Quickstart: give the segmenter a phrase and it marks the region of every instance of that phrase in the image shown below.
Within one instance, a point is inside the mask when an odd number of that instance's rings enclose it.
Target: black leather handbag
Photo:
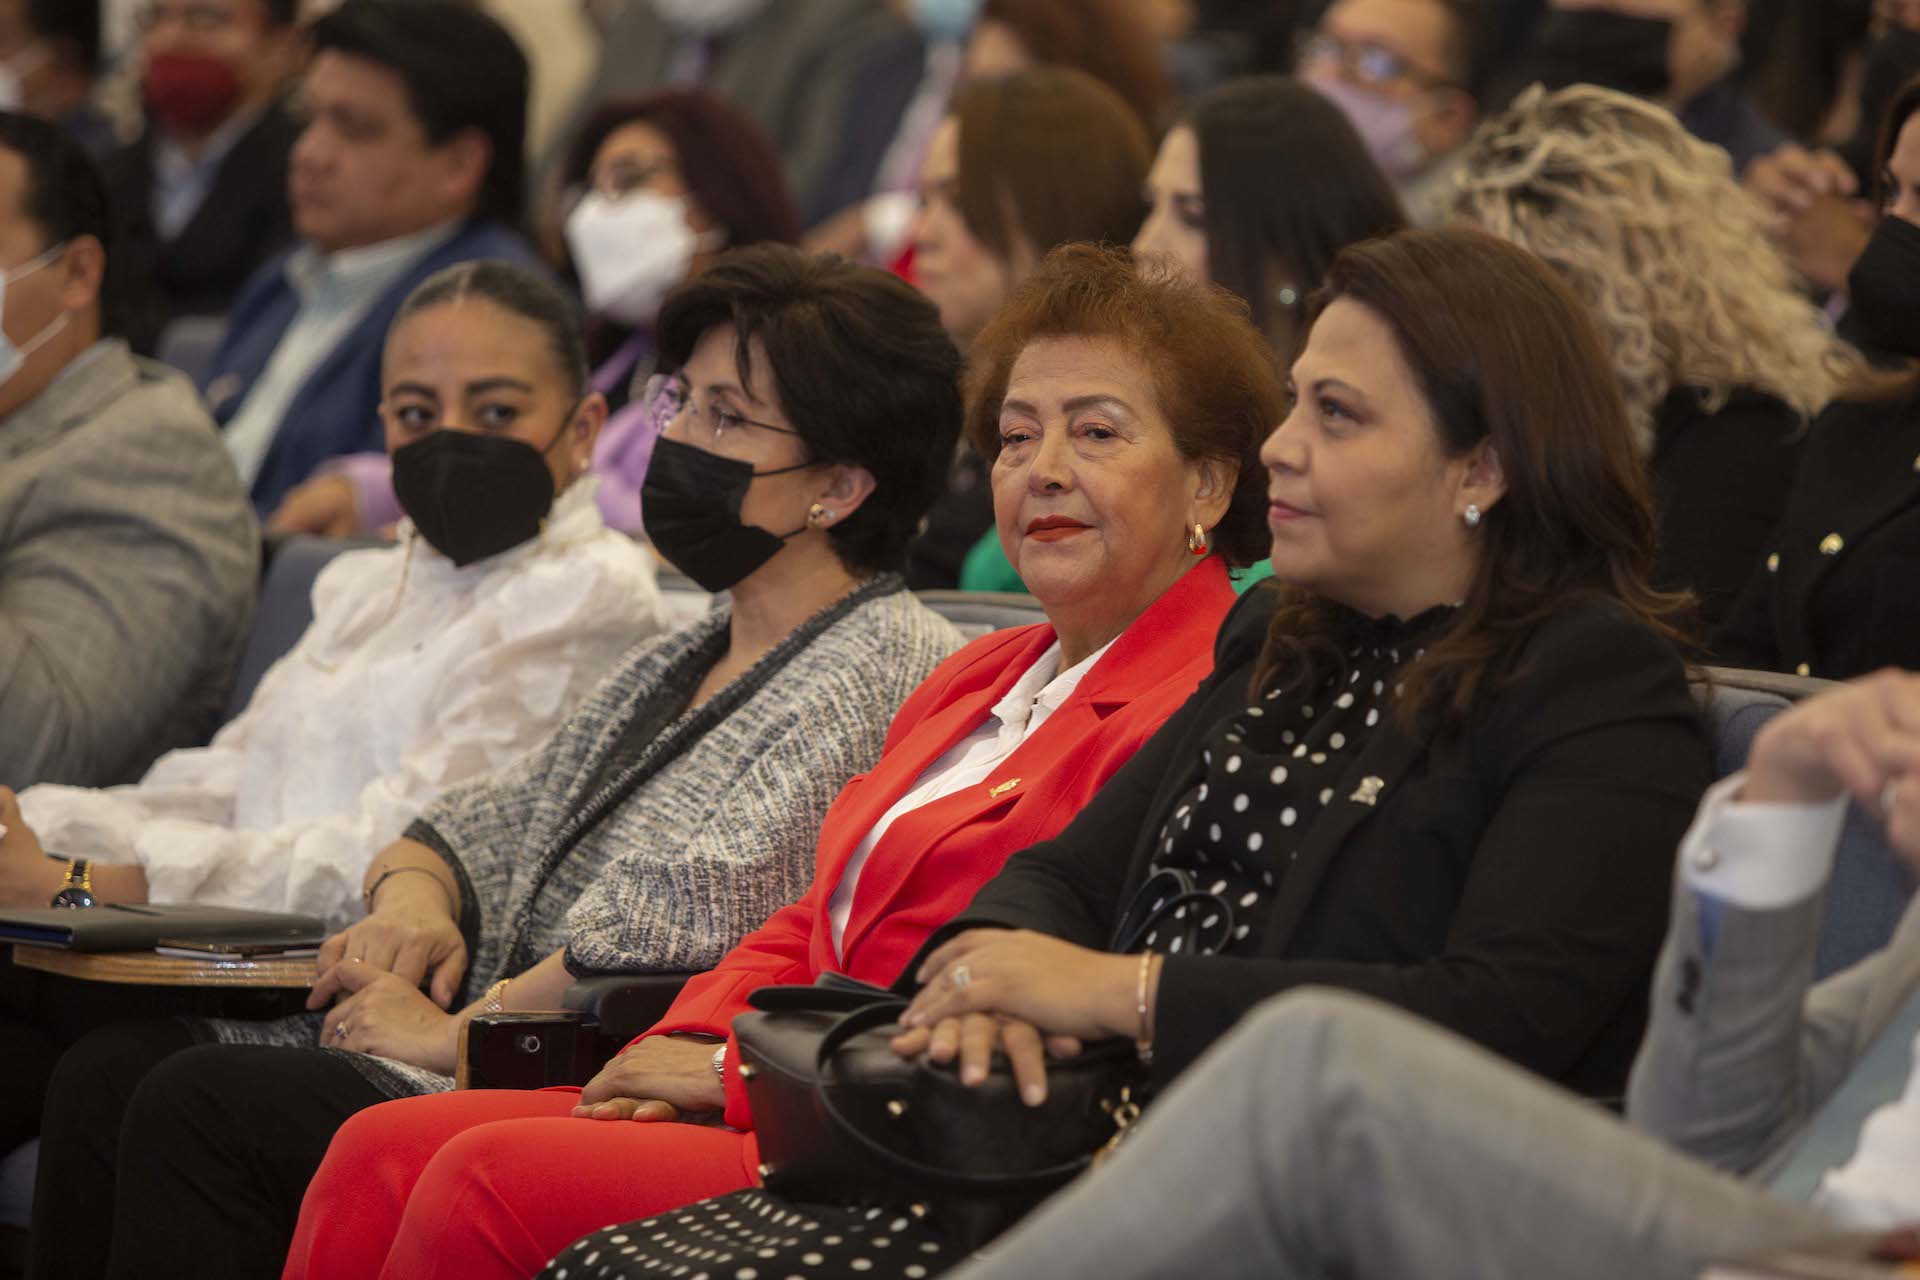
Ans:
[[[907,1001],[881,989],[837,979],[818,986],[765,987],[749,998],[759,1012],[740,1015],[733,1023],[762,1159],[759,1172],[769,1192],[806,1203],[906,1207],[957,1248],[973,1250],[1007,1229],[1052,1192],[1089,1167],[1097,1153],[1114,1143],[1139,1114],[1132,1092],[1139,1065],[1133,1043],[1121,1039],[1092,1045],[1074,1059],[1048,1062],[1048,1100],[1036,1109],[1020,1101],[1009,1067],[999,1062],[981,1086],[964,1086],[955,1065],[900,1058],[889,1045]]]

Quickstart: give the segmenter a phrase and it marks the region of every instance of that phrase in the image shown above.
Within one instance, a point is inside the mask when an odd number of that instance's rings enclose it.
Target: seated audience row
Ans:
[[[904,591],[898,572],[909,538],[937,491],[959,424],[958,358],[930,303],[888,275],[765,245],[735,253],[674,295],[659,319],[660,357],[683,378],[646,484],[648,530],[669,561],[732,601],[691,628],[639,644],[546,742],[508,766],[449,788],[364,869],[366,915],[328,942],[310,1016],[273,1023],[130,1022],[101,1032],[68,1055],[49,1103],[34,1240],[45,1265],[91,1272],[137,1266],[207,1270],[205,1200],[186,1203],[220,1181],[251,1206],[245,1231],[228,1233],[218,1266],[248,1276],[279,1266],[307,1178],[341,1119],[386,1099],[448,1088],[460,1023],[481,1010],[554,1007],[571,978],[590,971],[703,968],[807,885],[822,820],[842,785],[874,764],[895,709],[960,643],[952,628]],[[223,1151],[148,1145],[149,1125],[173,1126],[200,1101],[276,1114],[253,1134],[276,1176],[262,1180]],[[476,359],[499,365],[527,336],[473,332],[473,318],[439,305],[413,321],[442,348],[470,345]],[[94,1231],[84,1247],[62,1242],[63,1191],[98,1184],[112,1232]],[[180,1207],[159,1213],[136,1163],[185,1158],[201,1173],[176,1185]],[[138,1196],[116,1202],[92,1171],[117,1146]],[[115,1082],[83,1135],[63,1091],[97,1089],[102,1071]]]
[[[650,57],[652,93],[588,99],[542,195],[539,240],[586,301],[580,309],[522,238],[529,60],[500,23],[466,0],[343,0],[298,33],[283,0],[155,0],[138,18],[144,132],[98,173],[69,131],[0,112],[0,905],[38,906],[75,883],[104,903],[189,900],[315,912],[328,928],[306,1014],[269,1021],[169,1016],[144,993],[0,972],[10,1053],[0,1146],[41,1135],[33,1275],[646,1276],[748,1248],[752,1274],[934,1276],[964,1263],[955,1222],[878,1174],[839,1204],[769,1191],[734,1020],[760,988],[848,974],[907,1002],[892,1051],[1046,1101],[1051,1063],[1097,1041],[1133,1041],[1152,1125],[966,1274],[1163,1273],[1223,1241],[1230,1273],[1693,1274],[1712,1256],[1914,1219],[1909,1105],[1843,1122],[1850,1158],[1788,1157],[1840,1081],[1897,1099],[1920,981],[1907,935],[1832,986],[1810,987],[1806,964],[1846,796],[1920,857],[1914,677],[1886,674],[1807,702],[1761,734],[1748,772],[1715,790],[1694,658],[1844,677],[1920,659],[1910,555],[1920,467],[1909,293],[1920,287],[1920,79],[1877,112],[1880,208],[1827,323],[1735,175],[1804,172],[1733,73],[1746,7],[1735,0],[1548,0],[1515,65],[1545,80],[1496,107],[1490,14],[1478,0],[1334,0],[1299,46],[1301,75],[1228,84],[1169,117],[1164,37],[1126,1],[636,0],[602,7],[608,85]],[[464,1029],[481,1014],[556,1008],[584,976],[692,971],[673,1007],[578,1090],[453,1092]],[[310,628],[217,735],[259,576],[258,510],[279,530],[397,534],[321,573]],[[796,250],[802,226],[918,169],[920,202],[897,274]],[[176,319],[233,306],[204,388],[145,361],[144,276]],[[1047,621],[966,642],[911,589],[954,584],[1030,591]],[[668,632],[656,561],[725,598],[688,628]],[[1236,1185],[1167,1215],[1164,1178]],[[1348,1205],[1357,1159],[1393,1203]],[[299,125],[279,101],[302,48]],[[1590,1104],[1627,1095],[1634,1136]]]
[[[362,885],[371,852],[395,840],[443,791],[509,765],[547,738],[633,644],[666,625],[650,555],[600,522],[585,468],[605,407],[588,389],[581,337],[565,297],[529,269],[485,261],[449,269],[417,290],[398,317],[386,354],[382,415],[410,516],[398,547],[344,554],[314,584],[314,619],[292,651],[269,670],[246,707],[205,747],[168,753],[136,784],[101,790],[47,784],[0,795],[1,906],[44,906],[71,874],[88,880],[98,903],[191,901],[315,914],[336,930],[363,916]],[[144,1000],[65,1001],[57,980],[10,966],[0,987],[0,1018],[10,1049],[0,1120],[0,1144],[9,1149],[37,1133],[48,1079],[64,1048],[93,1026],[143,1011]]]
[[[951,924],[939,913],[911,913],[920,951],[900,980],[923,983],[901,1052],[953,1058],[976,1080],[999,1043],[1025,1085],[1040,1085],[1042,1036],[1139,1038],[1154,1045],[1150,1080],[1169,1081],[1261,996],[1304,981],[1348,986],[1401,1003],[1577,1088],[1617,1092],[1638,1035],[1672,848],[1709,773],[1703,735],[1665,619],[1675,603],[1647,588],[1653,522],[1619,391],[1577,301],[1535,260],[1482,236],[1402,236],[1344,254],[1295,370],[1298,404],[1261,451],[1275,566],[1295,586],[1255,593],[1222,626],[1211,676],[1055,839],[1019,852]],[[564,1094],[454,1096],[370,1111],[347,1125],[308,1192],[289,1274],[521,1274],[610,1214],[650,1215],[753,1178],[752,1138],[662,1120],[723,1107],[731,1127],[752,1125],[730,1044],[714,1077],[707,1045],[674,1045],[676,1035],[721,1031],[753,986],[803,978],[831,953],[821,951],[822,882],[794,918],[757,934],[580,1094],[581,1116],[656,1121],[580,1127]],[[1129,359],[1180,351],[1198,374],[1225,336],[1139,310],[1157,288],[1124,269],[1101,291],[1089,280],[1101,258],[1056,255],[977,341],[974,423],[999,430],[997,470],[1044,461],[1051,431],[1074,432],[1092,391],[1067,354],[1104,334]],[[1441,321],[1450,299],[1474,312],[1515,315],[1523,351]],[[1213,922],[1154,910],[1156,881],[1192,880]],[[631,1268],[712,1242],[675,1231]],[[1550,399],[1529,391],[1541,369],[1582,394]],[[1141,1027],[1134,996],[1143,976],[1155,1024]],[[1238,367],[1265,344],[1242,322]],[[850,973],[884,980],[898,957],[870,972],[849,954]],[[1372,889],[1385,879],[1408,886],[1390,905]],[[368,1169],[383,1169],[378,1211],[368,1201]],[[232,1128],[203,1116],[165,1131]],[[808,967],[795,970],[800,938],[812,935]],[[860,1269],[847,1248],[830,1265]],[[1484,804],[1441,803],[1477,791]]]

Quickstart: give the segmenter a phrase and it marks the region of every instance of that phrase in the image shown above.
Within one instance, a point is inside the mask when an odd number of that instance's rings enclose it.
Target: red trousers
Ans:
[[[305,1195],[283,1280],[365,1280],[369,1277],[527,1280],[572,1241],[599,1228],[658,1214],[692,1202],[753,1186],[756,1151],[751,1135],[706,1126],[573,1119],[578,1089],[455,1092],[390,1102],[359,1112],[339,1130]]]

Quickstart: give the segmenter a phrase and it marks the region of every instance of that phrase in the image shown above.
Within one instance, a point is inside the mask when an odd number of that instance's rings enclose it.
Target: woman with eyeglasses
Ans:
[[[638,858],[621,861],[571,913],[565,960],[576,972],[702,966],[665,1020],[620,1054],[588,1091],[438,1093],[348,1119],[355,1107],[328,1112],[327,1123],[347,1122],[308,1197],[286,1275],[469,1274],[468,1245],[492,1252],[491,1221],[459,1243],[400,1229],[436,1216],[433,1170],[463,1164],[468,1140],[524,1131],[526,1145],[479,1162],[510,1181],[547,1238],[502,1273],[524,1276],[576,1233],[574,1211],[608,1222],[643,1203],[675,1201],[747,1184],[755,1158],[727,1030],[753,989],[839,970],[867,982],[888,982],[939,923],[960,909],[1012,851],[1057,832],[1185,700],[1213,665],[1209,640],[1233,602],[1226,571],[1260,553],[1264,543],[1257,443],[1285,400],[1275,363],[1254,330],[1218,294],[1161,276],[1141,278],[1124,255],[1078,249],[1054,258],[1011,309],[1019,317],[983,347],[967,435],[992,461],[996,525],[1047,612],[1047,623],[992,633],[962,650],[916,690],[894,721],[883,756],[812,825],[814,881],[716,964],[687,950],[662,954],[650,901],[683,894]],[[257,1128],[279,1142],[278,1098],[209,1113],[208,1094],[243,1095],[239,1085],[193,1083],[245,1069],[240,1060],[199,1054],[149,1081],[130,1108],[119,1171],[146,1224],[229,1221],[237,1194],[246,1218],[282,1223],[302,1189],[283,1177],[264,1204],[239,1169],[209,1196],[164,1173],[186,1142],[196,1151]],[[734,370],[738,355],[723,315],[711,315],[687,366],[693,393]],[[691,412],[671,425],[654,466],[704,477],[719,470]],[[560,989],[537,974],[503,989],[507,1007],[553,1007]],[[793,464],[795,441],[775,432],[756,442],[752,462],[763,477]],[[747,873],[685,874],[686,896],[737,896]],[[939,455],[915,444],[925,424],[910,413],[891,414],[890,439],[924,459]],[[877,670],[863,665],[842,672],[841,696],[872,700]],[[555,1159],[580,1171],[619,1168],[616,1178],[550,1177]],[[738,410],[777,425],[787,422],[772,403]],[[490,956],[475,966],[474,991],[498,968]],[[743,822],[736,836],[749,849],[767,837]],[[663,507],[649,491],[649,525],[660,535]],[[350,1006],[340,1015],[357,1038],[362,1015]],[[573,1202],[565,1216],[545,1212],[553,1196]],[[732,1124],[630,1122],[703,1117]]]
[[[587,346],[594,368],[590,387],[607,400],[611,411],[590,460],[602,516],[609,526],[635,535],[643,532],[640,491],[657,432],[646,407],[629,403],[657,369],[658,342],[655,323],[663,298],[675,287],[702,274],[724,249],[766,242],[794,245],[800,238],[799,218],[776,150],[760,128],[729,103],[701,90],[670,89],[602,106],[585,120],[573,141],[562,174],[562,192],[544,228],[552,257],[568,262],[585,301]],[[387,458],[377,453],[340,458],[290,494],[268,523],[276,531],[338,536],[383,530],[400,517]]]
[[[682,378],[664,393],[674,415],[647,476],[647,519],[654,546],[683,572],[732,601],[688,628],[638,642],[532,751],[439,792],[391,845],[354,866],[366,913],[324,943],[309,1015],[273,1022],[120,1022],[79,1041],[56,1070],[42,1134],[41,1275],[261,1275],[279,1269],[304,1184],[342,1118],[385,1099],[450,1087],[460,1027],[477,1011],[555,1007],[575,975],[611,968],[702,969],[809,884],[820,820],[847,779],[873,766],[896,708],[961,642],[954,630],[906,591],[898,572],[908,541],[939,488],[960,424],[959,359],[932,306],[896,277],[773,245],[732,252],[662,308],[661,359]],[[450,520],[483,527],[519,490],[452,451],[440,473],[467,486],[428,485]],[[506,696],[557,700],[569,691],[562,672],[513,666],[509,644],[488,679]],[[507,380],[524,340],[483,333],[481,384]],[[139,1125],[185,1115],[203,1141],[143,1143]],[[112,1186],[124,1115],[127,1201],[116,1218]],[[457,329],[426,345],[427,372],[464,338]],[[193,1170],[187,1177],[132,1172],[145,1157]],[[547,624],[537,611],[514,622],[531,637]],[[206,1191],[210,1202],[158,1206]]]

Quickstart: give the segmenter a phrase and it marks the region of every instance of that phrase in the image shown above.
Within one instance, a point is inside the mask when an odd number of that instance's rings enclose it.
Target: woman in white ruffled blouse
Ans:
[[[487,261],[453,268],[422,285],[400,314],[387,343],[382,414],[408,519],[397,547],[344,554],[326,566],[314,588],[315,620],[293,651],[269,671],[246,709],[206,747],[165,755],[137,785],[100,790],[38,785],[15,797],[0,788],[0,904],[44,906],[66,877],[69,858],[90,858],[93,890],[101,901],[182,901],[311,912],[336,930],[362,914],[360,887],[368,862],[446,788],[507,763],[546,738],[622,653],[666,625],[650,557],[635,542],[602,526],[587,463],[607,406],[587,389],[585,352],[568,303],[552,286],[525,269]]]

